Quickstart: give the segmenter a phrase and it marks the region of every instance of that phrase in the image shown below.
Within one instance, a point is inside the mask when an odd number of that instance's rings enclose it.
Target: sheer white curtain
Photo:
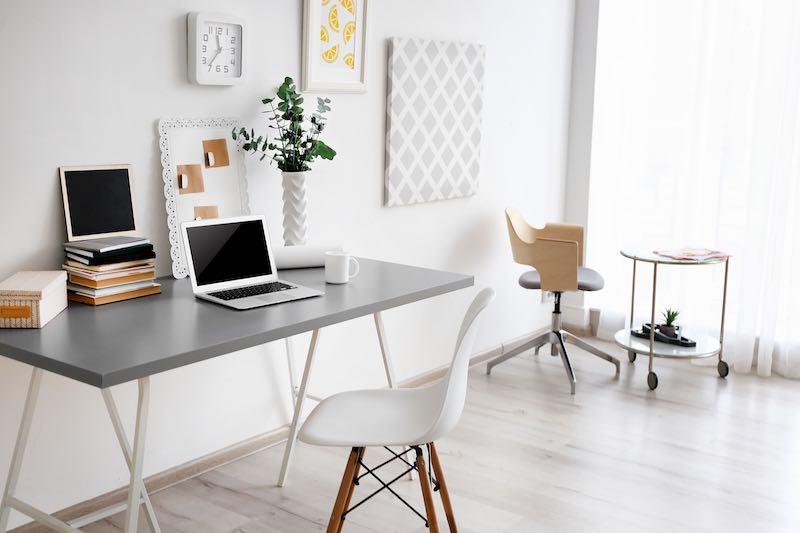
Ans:
[[[591,295],[589,304],[611,313],[628,313],[630,302],[630,262],[618,256],[620,248],[651,250],[687,246],[718,248],[732,253],[724,350],[735,371],[800,377],[800,2],[793,0],[752,1],[748,0],[604,0],[600,3],[587,260],[605,275],[608,289]],[[723,269],[718,266],[660,268],[658,310],[678,306],[682,312],[680,320],[688,331],[713,333],[719,326]],[[649,319],[651,270],[640,267],[636,323]]]

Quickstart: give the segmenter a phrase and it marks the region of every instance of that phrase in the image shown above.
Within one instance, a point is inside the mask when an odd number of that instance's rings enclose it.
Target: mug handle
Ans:
[[[358,262],[355,258],[351,257],[349,259],[355,267],[355,271],[351,273],[349,273],[348,278],[353,278],[357,276],[360,270],[360,266]]]

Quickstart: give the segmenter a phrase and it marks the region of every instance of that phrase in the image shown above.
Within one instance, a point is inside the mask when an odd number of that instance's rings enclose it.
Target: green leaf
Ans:
[[[326,160],[331,160],[336,156],[336,151],[332,148],[320,140],[316,140],[310,152],[314,155]]]
[[[262,104],[269,104],[274,100],[274,96],[273,98],[268,98],[262,99]]]

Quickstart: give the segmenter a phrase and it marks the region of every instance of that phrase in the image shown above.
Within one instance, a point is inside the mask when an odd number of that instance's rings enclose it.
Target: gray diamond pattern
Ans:
[[[477,191],[480,168],[481,121],[485,48],[480,44],[403,38],[393,38],[390,44],[386,147],[385,204],[391,207],[474,195]]]

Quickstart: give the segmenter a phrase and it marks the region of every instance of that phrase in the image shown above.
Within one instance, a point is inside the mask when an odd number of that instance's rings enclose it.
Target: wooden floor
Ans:
[[[624,359],[620,379],[614,379],[612,366],[571,347],[572,359],[578,378],[578,395],[571,396],[559,358],[527,354],[498,366],[488,378],[483,367],[472,369],[467,406],[458,428],[438,444],[461,531],[477,533],[506,532],[715,532],[779,533],[800,531],[800,382],[731,374],[727,381],[717,378],[715,367],[699,367],[685,362],[655,361],[661,384],[656,392],[649,392],[645,384],[647,366],[642,357],[634,366]],[[279,490],[275,485],[283,447],[272,448],[153,495],[163,532],[299,532],[324,531],[348,451],[299,445],[289,486]],[[421,520],[384,492],[347,517],[344,533],[427,531]],[[394,486],[422,509],[418,483],[403,480]],[[121,515],[85,528],[92,533],[120,531]],[[365,480],[355,494],[354,501],[377,486]],[[365,460],[375,462],[385,456],[380,450],[369,449]],[[447,528],[440,506],[440,526]],[[623,352],[610,348],[623,359]]]

